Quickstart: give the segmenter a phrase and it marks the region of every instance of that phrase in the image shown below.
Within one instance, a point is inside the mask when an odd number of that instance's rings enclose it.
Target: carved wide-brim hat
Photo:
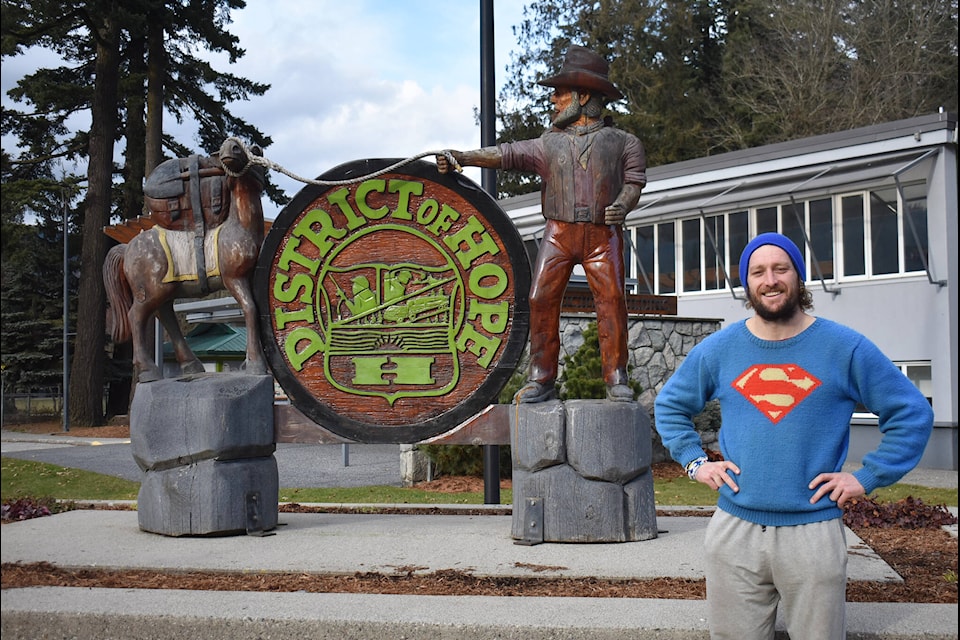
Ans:
[[[612,100],[620,100],[624,95],[608,80],[609,65],[603,57],[593,51],[577,45],[571,45],[566,53],[559,73],[539,81],[538,84],[550,87],[584,88],[600,92]]]

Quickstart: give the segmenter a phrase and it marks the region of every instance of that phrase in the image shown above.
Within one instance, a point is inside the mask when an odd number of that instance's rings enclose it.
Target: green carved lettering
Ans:
[[[323,343],[322,338],[312,329],[305,327],[301,327],[290,332],[285,341],[285,352],[287,357],[294,369],[298,371],[302,370],[304,362],[323,349]],[[306,342],[300,351],[297,350],[300,344]]]
[[[435,358],[428,356],[403,356],[390,358],[396,365],[394,382],[397,384],[418,385],[430,385],[436,382],[432,375],[432,366]]]
[[[508,314],[509,306],[507,300],[496,304],[489,304],[471,300],[468,312],[468,319],[472,321],[480,316],[482,328],[489,333],[498,334],[503,332],[506,328],[508,320]]]
[[[423,194],[424,190],[424,185],[420,182],[394,179],[389,182],[389,192],[398,194],[398,200],[397,205],[393,212],[393,217],[404,220],[412,220],[413,217],[409,209],[410,205],[410,195],[418,196]]]
[[[360,385],[385,385],[389,382],[383,378],[383,367],[390,360],[386,357],[378,357],[369,356],[365,357],[356,357],[352,358],[354,365],[354,372],[353,384]]]
[[[391,384],[406,385],[427,385],[434,384],[435,380],[432,376],[432,366],[435,358],[431,356],[365,356],[353,358],[355,373],[352,384],[361,385],[387,385]]]
[[[429,225],[436,217],[439,211],[439,203],[434,199],[427,199],[420,205],[416,214],[416,222],[424,226]]]
[[[459,220],[460,213],[448,205],[443,204],[439,215],[435,219],[427,228],[426,230],[439,237],[443,232],[448,231],[454,221]]]
[[[334,245],[329,239],[333,238],[337,240],[341,239],[346,235],[346,231],[335,227],[329,214],[324,210],[317,208],[309,211],[294,229],[292,235],[296,237],[301,237],[315,245],[320,251],[320,256],[325,256]],[[312,227],[319,222],[320,227],[317,231]]]
[[[296,275],[291,279],[285,274],[279,272],[274,283],[273,292],[275,298],[281,302],[289,303],[296,299],[300,291],[304,292],[299,297],[300,302],[307,304],[312,302],[313,280],[306,274],[301,273]],[[291,286],[284,288],[284,285],[289,283]]]
[[[370,192],[384,193],[386,186],[386,181],[379,179],[373,180],[366,180],[356,187],[355,199],[357,206],[362,214],[369,220],[378,220],[384,218],[389,212],[389,208],[385,205],[375,209],[371,208],[365,200]]]
[[[492,359],[502,341],[494,336],[486,336],[480,333],[471,324],[466,323],[457,341],[457,347],[460,352],[468,351],[478,357],[477,364],[484,368],[488,368]]]
[[[495,263],[484,263],[473,268],[469,274],[469,288],[471,293],[479,297],[490,300],[497,297],[505,291],[509,282],[508,276],[501,266]],[[486,282],[491,279],[494,281],[490,283]]]
[[[284,329],[287,323],[294,322],[299,322],[314,323],[313,305],[308,305],[297,311],[288,311],[280,307],[275,308],[276,328],[280,330]]]
[[[470,264],[479,257],[486,254],[495,255],[499,253],[499,249],[492,237],[488,234],[480,221],[474,216],[470,216],[466,225],[454,234],[444,238],[444,242],[455,255],[463,268],[469,268]],[[477,236],[481,239],[478,243],[474,240]],[[464,249],[460,249],[463,245]]]
[[[290,270],[291,263],[296,263],[308,269],[311,274],[315,275],[320,267],[320,261],[310,259],[297,252],[301,240],[297,237],[291,237],[284,247],[278,262],[278,267],[282,270],[286,271]]]
[[[343,188],[327,195],[328,202],[337,206],[346,219],[349,230],[354,230],[365,224],[366,220],[355,212],[350,205],[348,198],[350,192],[347,188]]]

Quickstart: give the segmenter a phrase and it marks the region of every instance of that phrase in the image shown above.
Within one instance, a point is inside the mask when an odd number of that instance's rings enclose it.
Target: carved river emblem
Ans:
[[[523,244],[512,222],[493,199],[465,176],[437,174],[434,164],[417,161],[381,175],[377,171],[391,165],[385,160],[363,160],[339,166],[320,177],[331,186],[308,185],[282,210],[266,238],[255,277],[263,345],[275,375],[296,408],[322,426],[345,437],[362,442],[413,442],[444,433],[496,401],[499,392],[516,367],[526,342],[529,266]],[[377,176],[350,182],[352,176]]]

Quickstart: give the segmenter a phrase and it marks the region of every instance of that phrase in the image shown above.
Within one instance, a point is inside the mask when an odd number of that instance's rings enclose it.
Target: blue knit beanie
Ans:
[[[787,253],[799,275],[800,281],[804,281],[806,277],[805,264],[802,253],[795,243],[784,235],[778,233],[768,232],[757,236],[750,241],[741,254],[739,265],[740,285],[747,289],[747,278],[749,262],[752,255],[758,248],[764,245],[773,245],[779,247]]]

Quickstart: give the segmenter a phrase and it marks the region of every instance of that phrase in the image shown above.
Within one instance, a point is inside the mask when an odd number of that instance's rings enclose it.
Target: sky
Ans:
[[[237,36],[247,54],[232,66],[225,57],[196,53],[210,59],[215,69],[272,86],[265,95],[229,105],[231,111],[274,139],[264,156],[295,174],[309,179],[348,161],[370,158],[405,158],[442,148],[469,149],[480,147],[480,127],[474,114],[480,105],[480,0],[248,0],[245,9],[232,12],[228,30]],[[498,90],[504,84],[511,51],[518,49],[513,29],[522,19],[525,0],[494,0],[495,80]],[[26,55],[5,59],[2,70],[3,105],[13,104],[5,93],[28,71],[53,63],[49,54],[30,50]],[[177,125],[168,114],[164,126],[186,144],[197,145],[195,122]],[[292,198],[305,185],[277,172],[272,172],[272,180]],[[265,217],[273,220],[281,209],[264,197]],[[466,175],[479,183],[479,169],[466,169]],[[196,149],[209,154],[214,149]]]

